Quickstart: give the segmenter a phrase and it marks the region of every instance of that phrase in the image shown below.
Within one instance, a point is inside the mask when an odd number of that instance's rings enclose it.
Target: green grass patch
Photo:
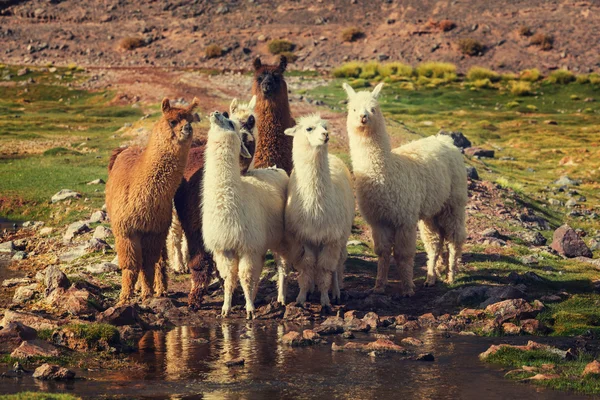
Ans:
[[[118,330],[114,326],[107,324],[94,323],[90,324],[71,324],[64,327],[74,333],[76,338],[85,339],[89,345],[102,341],[111,344],[117,344],[119,341],[120,335]]]
[[[81,398],[70,394],[58,393],[32,392],[22,392],[20,393],[4,395],[0,395],[0,400],[76,400]]]

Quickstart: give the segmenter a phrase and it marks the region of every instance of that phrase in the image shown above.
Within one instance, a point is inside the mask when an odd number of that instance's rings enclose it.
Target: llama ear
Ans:
[[[384,85],[384,83],[382,82],[378,84],[372,92],[372,97],[376,99],[379,95],[381,90]]]
[[[200,122],[201,120],[201,119],[198,113],[195,113],[191,116],[193,117],[192,122]]]
[[[349,98],[355,95],[356,93],[354,90],[348,83],[344,82],[342,85],[343,88],[346,92]]]
[[[298,127],[296,126],[294,126],[294,127],[286,129],[284,132],[285,135],[290,136],[294,136]]]
[[[161,108],[163,113],[167,113],[171,108],[170,103],[168,98],[164,98],[162,101],[162,103]]]
[[[248,158],[248,159],[252,158],[252,156],[249,151],[245,145],[243,141],[241,141],[240,154],[243,158]]]
[[[283,55],[281,55],[279,60],[279,64],[278,68],[281,73],[285,72],[287,65],[287,58]]]
[[[200,102],[200,100],[196,97],[194,97],[192,101],[192,102],[188,108],[188,111],[192,111],[199,106]]]
[[[256,71],[257,70],[262,67],[262,65],[261,61],[259,57],[258,57],[254,60],[253,65]]]
[[[225,118],[229,118],[229,113],[226,111],[225,110],[222,114]]]
[[[254,95],[248,104],[248,107],[253,110],[255,109],[257,97],[258,96]]]
[[[237,98],[234,98],[231,103],[230,106],[230,112],[233,116],[237,110],[238,106],[238,102]]]

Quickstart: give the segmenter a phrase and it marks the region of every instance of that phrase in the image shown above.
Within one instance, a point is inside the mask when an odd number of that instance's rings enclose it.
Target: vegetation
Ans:
[[[4,395],[0,395],[0,400],[77,400],[81,398],[69,394],[59,393],[32,392],[31,392],[22,392],[20,393]]]
[[[518,31],[520,36],[529,37],[533,35],[533,32],[530,27],[526,26],[521,26]]]
[[[551,35],[542,33],[538,33],[534,35],[533,35],[530,40],[530,44],[535,45],[540,47],[540,49],[545,51],[550,50],[553,48],[554,41],[554,37]]]
[[[101,341],[110,344],[117,344],[119,341],[120,335],[118,330],[113,325],[98,323],[91,324],[73,324],[64,327],[74,333],[76,338],[85,340],[91,345]]]
[[[467,74],[467,79],[470,81],[483,80],[487,79],[492,82],[498,82],[501,78],[499,74],[493,71],[486,68],[480,67],[472,67]]]
[[[510,87],[510,91],[513,95],[520,96],[527,96],[532,94],[533,92],[532,86],[530,82],[526,81],[512,81]]]
[[[293,51],[295,47],[295,45],[289,41],[285,40],[275,39],[268,43],[268,49],[270,53],[276,55],[284,53],[288,53]]]
[[[341,37],[344,42],[353,42],[364,37],[365,33],[361,30],[358,28],[354,27],[351,27],[344,29],[341,34]]]
[[[534,69],[528,69],[521,71],[519,78],[521,81],[535,82],[539,81],[542,77],[540,71],[536,68],[532,68]]]
[[[205,57],[209,59],[221,57],[223,55],[223,51],[222,47],[216,44],[211,44],[205,48]]]
[[[575,81],[576,79],[575,75],[571,72],[567,70],[563,69],[559,69],[554,71],[548,76],[547,81],[554,84],[567,84]]]
[[[142,47],[146,45],[146,43],[143,38],[137,37],[124,37],[119,43],[119,47],[125,50],[130,51]]]
[[[484,52],[484,46],[478,41],[474,39],[470,38],[464,38],[459,40],[458,45],[461,52],[466,55],[472,56],[476,56]]]
[[[450,63],[440,62],[426,62],[421,64],[416,68],[416,72],[418,76],[429,78],[437,78],[446,79],[449,81],[456,80],[456,66]]]

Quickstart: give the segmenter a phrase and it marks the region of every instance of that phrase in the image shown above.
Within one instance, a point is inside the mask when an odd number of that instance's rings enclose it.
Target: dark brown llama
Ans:
[[[255,110],[258,132],[258,137],[254,162],[255,168],[263,168],[275,166],[285,170],[289,175],[293,167],[292,158],[292,146],[293,138],[284,134],[284,130],[295,126],[295,121],[291,116],[286,83],[284,78],[287,62],[286,56],[280,56],[279,64],[275,65],[263,65],[259,57],[254,60],[254,80],[252,90],[257,99]]]

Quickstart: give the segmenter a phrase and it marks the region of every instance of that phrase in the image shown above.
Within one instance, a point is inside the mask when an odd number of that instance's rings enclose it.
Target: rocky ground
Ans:
[[[347,60],[398,60],[414,65],[429,60],[454,62],[464,71],[475,64],[512,72],[534,67],[546,70],[560,67],[582,72],[598,69],[597,45],[599,20],[598,5],[595,1],[530,1],[526,3],[509,1],[461,1],[379,0],[375,2],[359,0],[314,1],[304,0],[286,2],[270,0],[192,1],[143,2],[93,1],[2,0],[0,5],[0,50],[2,61],[14,64],[45,64],[126,67],[153,66],[186,68],[249,69],[253,56],[269,56],[268,43],[274,39],[286,39],[294,44],[295,69],[329,69]],[[460,39],[474,39],[483,46],[472,56],[464,55],[459,48]],[[533,34],[553,35],[553,45],[547,51],[531,43]],[[364,34],[354,42],[343,42],[340,32],[353,26]],[[204,53],[209,45],[216,45],[224,55],[208,59]],[[133,50],[123,49],[122,40],[132,38],[139,42]]]

